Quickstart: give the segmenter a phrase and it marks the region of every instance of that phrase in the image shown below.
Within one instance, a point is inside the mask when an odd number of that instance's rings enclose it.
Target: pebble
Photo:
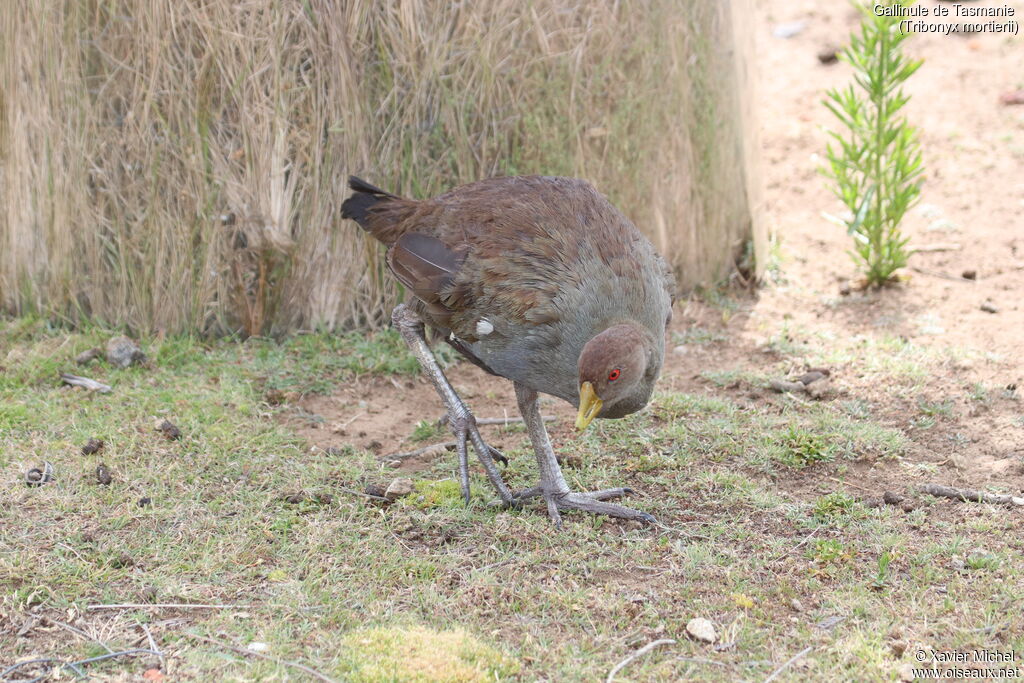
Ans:
[[[980,309],[985,312],[989,313],[994,314],[998,313],[998,308],[990,302],[986,301],[981,304]]]
[[[794,611],[799,612],[804,612],[804,607],[800,600],[793,598],[790,602],[790,606]]]
[[[883,494],[883,500],[886,504],[891,505],[897,505],[904,500],[903,496],[892,491],[887,490]]]
[[[686,632],[693,638],[699,641],[709,643],[714,643],[717,639],[717,634],[713,625],[710,621],[704,618],[697,617],[690,620],[686,626]]]
[[[146,357],[136,342],[128,337],[122,336],[110,339],[107,344],[106,357],[109,363],[115,367],[126,368],[134,363],[146,361]]]
[[[249,651],[256,652],[265,652],[270,649],[267,643],[256,641],[254,641],[249,643],[246,647]]]
[[[394,501],[401,497],[407,496],[413,493],[414,489],[413,481],[408,478],[395,478],[389,485],[385,491],[384,497],[391,501]]]
[[[97,348],[92,348],[83,352],[76,356],[75,361],[78,365],[86,365],[102,355],[102,351]]]
[[[835,45],[831,44],[821,48],[817,54],[817,58],[820,63],[827,65],[836,63],[838,60],[838,56],[839,48]]]
[[[94,454],[103,449],[106,443],[102,439],[90,438],[86,444],[81,447],[82,454],[87,455]]]
[[[802,21],[793,21],[795,22],[790,22],[779,24],[773,29],[773,36],[777,38],[786,39],[792,38],[803,32],[806,27],[806,22]]]

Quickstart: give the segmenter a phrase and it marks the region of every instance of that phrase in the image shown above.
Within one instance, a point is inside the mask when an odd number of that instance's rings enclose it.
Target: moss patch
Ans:
[[[345,637],[343,643],[351,660],[351,668],[345,680],[360,681],[461,682],[502,680],[518,673],[520,665],[506,655],[462,630],[435,631],[419,626],[407,628],[378,628],[354,631]]]

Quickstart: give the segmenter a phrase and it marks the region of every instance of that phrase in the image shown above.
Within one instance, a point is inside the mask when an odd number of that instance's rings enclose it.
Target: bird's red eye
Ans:
[[[613,369],[608,376],[608,381],[614,381],[618,379],[621,373],[619,369]]]

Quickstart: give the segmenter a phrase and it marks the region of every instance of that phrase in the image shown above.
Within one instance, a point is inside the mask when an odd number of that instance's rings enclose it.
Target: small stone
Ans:
[[[817,628],[827,631],[832,629],[839,624],[846,620],[846,616],[832,615],[834,616],[827,617],[823,619],[816,624]]]
[[[976,280],[977,276],[977,271],[974,269],[966,269],[962,272],[961,277],[968,280]]]
[[[697,617],[690,620],[686,625],[686,632],[694,639],[702,642],[713,643],[717,640],[717,634],[713,625],[710,621],[704,618]]]
[[[181,431],[176,425],[165,419],[160,422],[157,427],[158,431],[162,432],[167,439],[172,440],[178,440],[181,436]]]
[[[831,388],[831,382],[828,377],[824,377],[807,385],[806,386],[806,391],[813,399],[819,399],[826,395]]]
[[[831,44],[820,49],[817,54],[818,61],[822,64],[827,65],[836,63],[838,60],[839,47]]]
[[[573,453],[569,454],[560,454],[556,456],[557,461],[564,467],[571,469],[579,469],[583,467],[583,458],[578,454]]]
[[[804,612],[804,607],[800,600],[793,598],[790,602],[790,606],[794,611],[799,612]]]
[[[103,449],[106,443],[102,439],[90,438],[85,445],[80,448],[83,455],[91,455],[96,453]]]
[[[998,313],[998,309],[995,305],[988,301],[981,303],[980,310],[992,314]]]
[[[892,491],[887,490],[883,494],[883,500],[886,504],[891,505],[897,505],[904,500],[904,496],[901,495]]]
[[[804,391],[808,388],[802,382],[791,382],[786,380],[774,379],[769,382],[769,387],[773,390],[779,393],[800,392]]]
[[[76,364],[81,365],[87,365],[97,358],[102,355],[102,351],[97,348],[92,348],[77,355],[75,359]]]
[[[396,478],[390,483],[385,492],[384,497],[390,501],[394,501],[402,497],[412,494],[414,490],[414,485],[412,480],[408,478]]]
[[[806,27],[806,22],[802,21],[795,21],[776,25],[772,32],[774,37],[784,39],[790,39],[800,34]]]
[[[256,652],[265,652],[269,650],[269,645],[263,642],[253,641],[246,646],[249,651]]]
[[[112,481],[111,473],[105,464],[99,464],[95,470],[95,478],[98,483],[105,486],[110,485]]]
[[[890,643],[890,650],[893,656],[898,659],[902,657],[908,646],[908,642],[901,640],[896,640]]]
[[[122,336],[110,339],[107,344],[106,355],[107,360],[111,365],[121,368],[126,368],[134,363],[145,362],[146,357],[137,343],[129,337]]]
[[[842,283],[839,288],[839,294],[842,296],[849,296],[852,292],[852,286],[848,283]]]
[[[828,370],[816,369],[812,369],[799,377],[797,380],[805,385],[809,385],[828,376],[829,374]]]
[[[141,508],[150,506],[152,502],[150,497],[141,497],[137,502],[137,506]]]
[[[114,568],[125,568],[135,566],[136,563],[133,557],[126,553],[120,553],[117,557],[113,559],[111,563]]]
[[[385,497],[386,489],[385,487],[378,484],[371,483],[364,486],[364,491],[367,495],[384,498]]]

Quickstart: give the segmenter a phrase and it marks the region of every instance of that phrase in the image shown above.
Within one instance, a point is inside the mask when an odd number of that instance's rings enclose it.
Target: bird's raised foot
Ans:
[[[518,504],[527,499],[540,496],[544,498],[547,505],[549,515],[556,526],[561,527],[561,516],[560,511],[574,509],[618,518],[638,521],[648,524],[655,524],[656,520],[652,515],[617,504],[604,501],[622,497],[633,492],[630,488],[616,488],[585,492],[545,493],[539,485],[515,494],[513,504]]]
[[[508,458],[499,450],[485,443],[492,458],[503,466],[508,466],[509,462]],[[448,414],[444,414],[437,422],[437,427],[443,427],[451,425],[451,419]],[[474,421],[474,428],[476,428]]]
[[[448,414],[446,421],[456,439],[456,447],[459,463],[459,477],[461,493],[466,504],[469,504],[471,495],[469,477],[467,441],[471,443],[503,503],[507,505],[513,503],[513,496],[494,467],[494,459],[507,465],[507,459],[502,453],[485,442],[479,432],[472,414],[467,410],[457,414]]]

